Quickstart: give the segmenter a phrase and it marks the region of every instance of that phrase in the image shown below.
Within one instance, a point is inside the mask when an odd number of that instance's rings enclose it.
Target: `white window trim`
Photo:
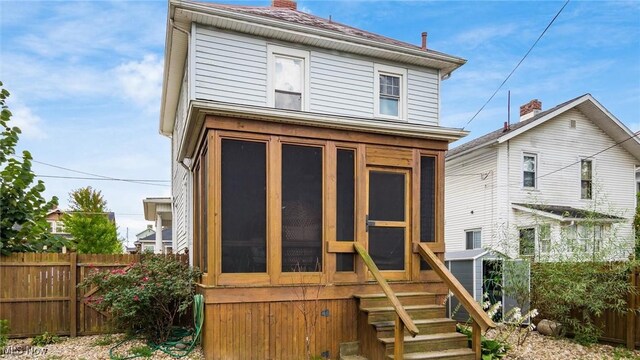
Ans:
[[[482,237],[482,228],[471,228],[473,229],[468,229],[464,230],[465,234],[464,243],[465,250],[469,250],[480,249],[482,248],[482,242],[483,244]],[[475,247],[475,246],[470,249],[467,248],[467,242],[466,244],[467,238],[467,233],[471,233],[476,232],[480,232],[480,242],[479,247]]]
[[[284,47],[268,43],[267,48],[267,106],[273,108],[275,107],[275,88],[274,84],[275,76],[275,66],[274,55],[279,55],[303,59],[303,89],[301,105],[301,111],[309,111],[310,80],[310,56],[308,51]]]
[[[523,151],[520,158],[520,186],[522,190],[529,190],[527,191],[535,190],[539,190],[539,161],[540,157],[538,153],[527,151]],[[535,176],[534,181],[535,187],[528,187],[524,186],[524,156],[533,156],[535,159]]]
[[[408,69],[379,64],[374,64],[374,115],[377,118],[407,121],[407,105],[408,73]],[[398,76],[400,79],[400,97],[398,107],[398,116],[393,116],[382,114],[381,115],[379,110],[380,100],[380,82],[379,75],[387,75]]]
[[[587,156],[579,156],[578,159],[579,163],[578,170],[578,193],[577,195],[579,200],[589,202],[593,201],[594,197],[594,187],[595,169],[596,163],[595,159]],[[582,198],[581,184],[582,182],[581,172],[582,168],[582,161],[585,160],[591,161],[591,183],[592,187],[591,192],[591,199]]]

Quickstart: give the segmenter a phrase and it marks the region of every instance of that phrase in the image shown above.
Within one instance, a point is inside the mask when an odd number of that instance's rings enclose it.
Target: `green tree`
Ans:
[[[117,236],[117,229],[114,223],[109,219],[108,214],[107,203],[102,196],[101,192],[90,187],[85,187],[71,191],[69,200],[70,210],[63,218],[63,223],[66,231],[72,236],[74,244],[78,253],[105,254],[113,254],[122,252],[122,245]]]
[[[5,255],[15,252],[23,252],[44,251],[48,249],[59,248],[64,239],[51,235],[46,218],[47,212],[57,204],[57,198],[53,197],[50,201],[46,201],[43,195],[45,188],[43,181],[39,180],[34,184],[35,175],[32,170],[32,155],[27,151],[23,151],[21,156],[17,156],[15,149],[21,132],[19,128],[10,126],[11,114],[6,103],[9,93],[0,82],[0,147],[0,254]]]

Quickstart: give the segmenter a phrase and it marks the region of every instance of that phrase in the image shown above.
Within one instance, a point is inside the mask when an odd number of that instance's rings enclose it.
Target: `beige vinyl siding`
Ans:
[[[318,113],[328,113],[348,116],[373,117],[373,102],[374,80],[373,63],[348,57],[313,51],[310,57],[310,111]]]
[[[247,105],[266,106],[267,78],[267,48],[265,40],[215,30],[215,29],[196,25],[196,32],[193,41],[195,41],[195,92],[194,97],[198,99],[213,100]]]
[[[475,156],[458,158],[445,163],[445,243],[447,252],[465,250],[465,231],[472,229],[482,229],[482,246],[485,247],[490,241],[493,235],[493,225],[497,215],[495,210],[496,188],[496,178],[497,154],[494,148],[480,150]]]
[[[439,82],[437,70],[420,70],[408,69],[408,101],[407,105],[408,121],[412,123],[419,123],[437,126],[439,123],[438,114],[439,116]]]

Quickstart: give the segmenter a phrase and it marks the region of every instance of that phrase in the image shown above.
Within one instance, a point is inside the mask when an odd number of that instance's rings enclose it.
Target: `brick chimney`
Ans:
[[[297,5],[296,0],[272,0],[272,7],[281,8],[285,8],[293,10],[297,10]]]
[[[537,99],[533,99],[535,100],[532,100],[528,103],[520,107],[520,121],[523,121],[533,117],[534,116],[540,112],[541,112],[542,108],[542,103]]]

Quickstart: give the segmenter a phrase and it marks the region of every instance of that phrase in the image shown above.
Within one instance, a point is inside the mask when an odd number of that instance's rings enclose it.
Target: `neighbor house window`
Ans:
[[[592,175],[593,171],[592,164],[591,160],[582,159],[581,162],[581,199],[592,199]]]
[[[375,115],[378,117],[383,117],[397,119],[405,119],[405,108],[406,98],[405,87],[407,75],[406,69],[392,67],[375,64]]]
[[[296,110],[307,110],[308,88],[308,74],[309,53],[306,51],[292,49],[271,45],[269,48],[269,63],[268,78],[269,84],[269,95],[268,100],[271,106],[281,109]]]
[[[519,255],[524,256],[530,256],[534,255],[535,245],[535,228],[523,228],[519,230]]]
[[[143,252],[152,252],[152,254],[155,250],[155,246],[153,245],[145,245],[143,249]]]
[[[588,224],[583,225],[577,225],[577,236],[579,243],[580,249],[585,252],[596,252],[600,249],[602,241],[602,237],[603,229],[602,225]]]
[[[473,230],[468,230],[464,233],[466,233],[466,248],[467,250],[472,249],[477,249],[481,248],[481,229],[477,229]]]
[[[536,183],[537,161],[537,156],[534,154],[523,154],[523,187],[528,188],[536,188]]]
[[[549,253],[551,246],[551,232],[550,225],[548,224],[544,224],[539,226],[539,244],[540,246],[539,251],[542,253]]]

